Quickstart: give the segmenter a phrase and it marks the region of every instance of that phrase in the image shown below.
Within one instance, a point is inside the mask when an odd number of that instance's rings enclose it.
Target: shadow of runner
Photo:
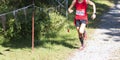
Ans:
[[[80,47],[77,47],[69,43],[64,40],[41,40],[36,42],[35,43],[35,47],[42,47],[47,48],[51,48],[53,46],[48,46],[50,47],[46,46],[46,44],[53,45],[61,45],[65,47],[71,48],[75,49]]]

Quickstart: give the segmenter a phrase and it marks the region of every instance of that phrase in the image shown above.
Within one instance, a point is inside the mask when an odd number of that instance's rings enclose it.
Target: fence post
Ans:
[[[66,16],[68,19],[68,0],[66,0]]]
[[[34,16],[35,12],[33,11],[35,11],[34,0],[33,1],[33,5],[32,18],[32,53],[34,50]]]

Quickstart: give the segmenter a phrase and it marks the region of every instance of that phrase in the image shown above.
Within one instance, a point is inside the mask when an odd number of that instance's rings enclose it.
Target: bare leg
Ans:
[[[82,47],[84,46],[84,40],[83,36],[84,38],[83,34],[85,30],[86,24],[82,23],[80,26],[78,33],[79,31],[79,37]]]

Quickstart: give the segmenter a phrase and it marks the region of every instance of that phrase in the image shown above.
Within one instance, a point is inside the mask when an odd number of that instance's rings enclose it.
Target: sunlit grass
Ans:
[[[111,2],[113,1],[107,0],[93,0],[98,3],[107,5],[107,6],[111,7],[115,4]]]

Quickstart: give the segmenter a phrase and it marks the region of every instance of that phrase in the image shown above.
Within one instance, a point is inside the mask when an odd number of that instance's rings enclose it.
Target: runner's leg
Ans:
[[[84,39],[83,32],[84,34],[86,24],[85,23],[81,23],[79,31],[79,33],[81,36],[80,37],[81,45],[84,46]]]
[[[86,29],[83,34],[84,40],[87,40],[87,34]]]

